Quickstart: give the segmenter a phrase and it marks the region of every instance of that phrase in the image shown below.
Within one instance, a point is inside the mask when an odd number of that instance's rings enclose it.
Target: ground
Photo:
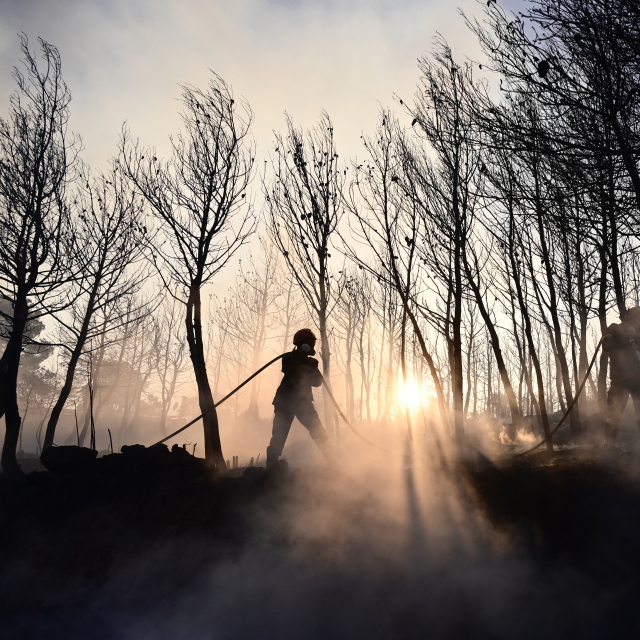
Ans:
[[[640,592],[640,483],[637,451],[576,449],[492,462],[484,459],[392,463],[375,457],[330,471],[321,467],[292,470],[251,468],[236,477],[216,477],[195,459],[163,457],[163,461],[115,456],[82,469],[31,473],[22,478],[0,480],[1,638],[127,639],[212,638],[632,638],[640,629],[636,605]]]

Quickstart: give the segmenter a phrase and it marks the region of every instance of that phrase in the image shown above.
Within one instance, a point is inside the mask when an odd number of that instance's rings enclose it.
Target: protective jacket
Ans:
[[[603,340],[603,349],[609,352],[612,384],[619,383],[633,387],[640,387],[640,351],[636,350],[635,345],[640,346],[640,336],[633,325],[624,321],[619,324],[615,323],[609,326]]]
[[[322,376],[318,368],[318,361],[314,358],[307,355],[301,349],[296,349],[285,354],[282,359],[282,371],[284,375],[280,385],[276,392],[273,404],[276,405],[282,402],[295,403],[302,401],[313,401],[312,387],[319,387],[322,383]]]

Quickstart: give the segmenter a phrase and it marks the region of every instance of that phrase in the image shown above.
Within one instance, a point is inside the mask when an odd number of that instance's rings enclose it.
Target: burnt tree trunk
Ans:
[[[204,428],[205,458],[207,462],[222,472],[226,472],[226,464],[222,452],[217,413],[207,373],[202,333],[201,312],[201,296],[199,283],[192,283],[190,290],[190,294],[187,302],[186,319],[187,339],[198,390],[198,397]]]
[[[88,336],[90,324],[94,311],[95,300],[97,293],[97,284],[91,292],[88,302],[80,332],[70,358],[65,376],[65,381],[55,404],[52,410],[51,415],[47,424],[43,446],[43,452],[49,447],[53,445],[56,427],[65,404],[72,390],[76,367],[81,356]]]
[[[500,376],[509,404],[513,427],[513,432],[512,436],[515,436],[516,431],[521,422],[521,413],[518,404],[510,379],[502,351],[497,330],[486,306],[478,283],[473,275],[465,251],[464,259],[464,263],[467,279],[473,292],[478,308],[487,328],[490,338],[490,342],[494,355]]]
[[[549,301],[548,307],[552,323],[553,335],[563,389],[567,405],[570,406],[573,401],[573,395],[568,364],[562,338],[562,330],[558,310],[558,300],[554,278],[554,272],[545,229],[542,199],[540,191],[540,178],[537,163],[534,164],[535,198],[535,211],[541,254],[541,260],[545,270]],[[570,430],[572,440],[580,437],[582,430],[579,410],[576,403],[570,413]]]
[[[20,433],[21,421],[17,397],[17,383],[22,347],[23,337],[27,321],[28,310],[26,294],[19,290],[16,296],[12,322],[11,334],[6,347],[6,372],[2,381],[2,402],[4,406],[6,429],[1,459],[3,473],[8,474],[22,473],[17,461],[16,452]]]

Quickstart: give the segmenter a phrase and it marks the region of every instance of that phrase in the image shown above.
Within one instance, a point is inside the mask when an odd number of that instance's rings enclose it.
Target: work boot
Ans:
[[[268,446],[267,451],[266,464],[266,468],[269,469],[274,466],[279,459],[280,454],[273,452]]]

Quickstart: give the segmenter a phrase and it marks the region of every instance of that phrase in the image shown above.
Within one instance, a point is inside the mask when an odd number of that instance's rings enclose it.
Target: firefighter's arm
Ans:
[[[310,378],[311,386],[318,387],[322,385],[322,375],[319,370],[319,365],[318,360],[312,357],[308,357],[307,362],[311,370],[310,373]]]
[[[617,331],[616,332],[618,325],[614,324],[607,328],[606,332],[603,337],[602,342],[602,347],[604,351],[609,351],[613,348]]]
[[[286,375],[293,376],[297,375],[297,370],[301,363],[300,359],[293,356],[292,352],[288,352],[283,356],[282,361],[282,372]]]

